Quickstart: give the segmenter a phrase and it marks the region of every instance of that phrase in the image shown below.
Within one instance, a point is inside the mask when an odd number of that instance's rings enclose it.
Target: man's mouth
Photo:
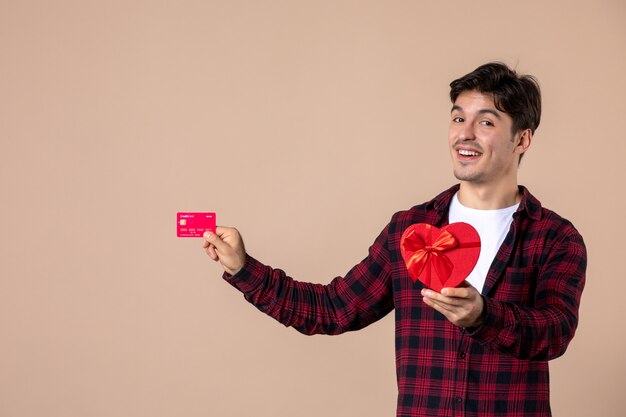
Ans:
[[[482,155],[481,153],[476,151],[465,149],[458,149],[457,152],[461,157],[477,157]]]

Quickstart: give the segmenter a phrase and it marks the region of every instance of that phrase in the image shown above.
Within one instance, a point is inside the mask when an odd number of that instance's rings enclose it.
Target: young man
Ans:
[[[519,75],[501,63],[489,63],[452,82],[450,95],[452,103],[449,143],[454,173],[460,183],[425,203],[395,214],[369,250],[369,255],[346,275],[324,285],[299,282],[247,255],[242,239],[236,229],[219,227],[215,234],[205,234],[204,248],[212,259],[220,262],[225,270],[224,279],[241,291],[247,300],[282,323],[306,334],[337,334],[365,327],[395,309],[398,395],[397,416],[550,416],[548,361],[564,353],[577,328],[579,303],[585,280],[586,252],[583,240],[571,223],[547,209],[525,188],[516,184],[520,159],[528,149],[540,120],[541,104],[539,88],[533,77]],[[468,222],[478,230],[481,240],[481,250],[476,266],[463,284],[456,288],[444,288],[438,293],[411,279],[400,251],[400,241],[405,229],[418,222],[440,227],[454,222]]]

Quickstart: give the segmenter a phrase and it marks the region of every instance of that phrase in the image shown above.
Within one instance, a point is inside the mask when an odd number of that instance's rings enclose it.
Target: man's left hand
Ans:
[[[454,288],[443,288],[441,293],[424,288],[421,292],[425,303],[441,313],[452,323],[463,328],[472,327],[476,327],[482,323],[482,314],[484,306],[484,301],[480,293],[472,286],[465,281],[460,287]]]

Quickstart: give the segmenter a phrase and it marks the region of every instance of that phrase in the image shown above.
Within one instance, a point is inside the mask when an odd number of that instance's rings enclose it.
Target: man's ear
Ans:
[[[531,129],[525,129],[519,133],[519,137],[517,145],[514,151],[519,155],[524,154],[530,146],[532,142],[533,135]]]

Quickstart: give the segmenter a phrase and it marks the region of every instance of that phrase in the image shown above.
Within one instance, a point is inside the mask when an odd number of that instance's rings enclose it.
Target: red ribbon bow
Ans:
[[[428,287],[430,284],[430,278],[432,275],[431,268],[435,269],[439,277],[443,277],[445,282],[452,272],[454,265],[444,253],[446,251],[456,247],[458,243],[454,236],[446,230],[441,233],[435,242],[432,242],[432,226],[427,224],[427,241],[424,241],[421,236],[416,233],[413,229],[402,238],[401,245],[405,250],[414,252],[412,256],[406,261],[407,268],[413,272],[411,275],[414,282],[416,281],[418,276],[425,272],[427,279],[425,283]]]

